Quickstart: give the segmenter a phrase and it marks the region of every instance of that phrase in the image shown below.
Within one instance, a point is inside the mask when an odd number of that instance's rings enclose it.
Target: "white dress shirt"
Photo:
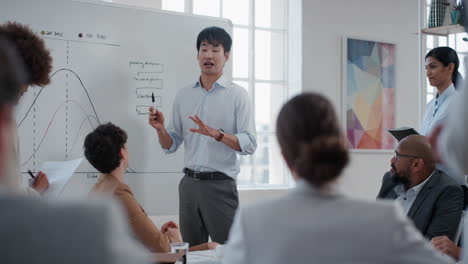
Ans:
[[[452,103],[455,98],[456,98],[457,92],[454,87],[453,82],[442,94],[438,95],[429,102],[426,107],[424,118],[422,122],[420,131],[421,135],[428,135],[436,125],[445,122],[449,115],[449,111]]]
[[[459,95],[456,97],[450,109],[451,113],[445,125],[439,140],[438,143],[438,147],[441,153],[441,157],[448,166],[456,170],[456,175],[460,178],[460,182],[466,183],[465,179],[463,175],[468,175],[468,99],[468,80]]]
[[[399,205],[400,204],[405,214],[407,215],[411,207],[417,196],[423,187],[426,183],[432,176],[434,174],[434,170],[429,177],[425,180],[419,184],[407,190],[405,190],[405,186],[402,184],[395,186],[394,190],[397,195],[398,195],[396,199],[394,200],[397,201]]]

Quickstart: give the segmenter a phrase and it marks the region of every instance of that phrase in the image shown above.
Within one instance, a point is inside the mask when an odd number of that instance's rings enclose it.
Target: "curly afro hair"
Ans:
[[[50,83],[49,77],[52,67],[52,58],[49,51],[46,47],[44,41],[27,26],[14,22],[9,22],[0,26],[0,35],[12,42],[15,46],[25,65],[29,77],[26,85],[30,85],[44,86]]]
[[[84,142],[84,148],[85,156],[92,166],[102,173],[110,173],[119,166],[121,161],[120,150],[124,147],[127,140],[127,133],[119,127],[109,122],[99,126],[92,132],[87,135]]]

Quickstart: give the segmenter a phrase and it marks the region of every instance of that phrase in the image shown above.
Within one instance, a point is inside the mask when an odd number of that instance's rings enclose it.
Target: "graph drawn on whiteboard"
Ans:
[[[177,188],[184,164],[184,144],[172,155],[164,155],[155,130],[148,123],[148,116],[145,112],[148,106],[155,106],[170,120],[175,95],[183,88],[197,81],[201,73],[197,60],[196,40],[200,31],[207,27],[220,26],[232,35],[233,24],[225,19],[130,7],[101,1],[80,0],[76,1],[50,0],[17,0],[2,2],[0,10],[0,22],[15,21],[30,26],[33,31],[44,38],[53,58],[51,84],[43,88],[31,86],[22,98],[16,113],[20,143],[20,156],[23,172],[28,169],[37,170],[42,162],[48,160],[69,160],[83,156],[83,141],[85,136],[100,123],[112,122],[127,131],[130,168],[137,173],[128,174],[125,180],[132,188],[137,199],[148,212],[154,214],[176,214]],[[64,195],[87,195],[99,174],[84,161],[65,189]],[[232,60],[228,60],[223,71],[230,81],[232,74]],[[154,105],[149,97],[150,93],[155,95]]]
[[[31,87],[22,100],[17,114],[18,128],[21,140],[20,148],[21,166],[22,172],[31,169],[36,171],[42,162],[49,160],[69,160],[83,157],[83,143],[86,135],[99,125],[110,121],[126,130],[128,134],[128,147],[132,155],[128,172],[141,173],[179,172],[182,165],[174,161],[180,157],[165,157],[152,130],[147,123],[149,107],[153,106],[164,110],[163,97],[173,98],[175,92],[164,89],[164,63],[138,54],[133,55],[131,49],[109,40],[116,39],[104,33],[82,33],[58,32],[41,28],[41,32],[54,58],[54,68],[50,76],[51,84],[45,87]],[[77,173],[95,173],[96,171],[89,163],[83,162],[78,169]],[[158,160],[167,159],[171,162],[152,162],[148,157]]]

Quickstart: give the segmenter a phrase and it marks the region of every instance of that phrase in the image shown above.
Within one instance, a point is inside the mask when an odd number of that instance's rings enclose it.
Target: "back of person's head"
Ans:
[[[213,27],[208,27],[202,30],[199,34],[197,38],[196,47],[197,47],[197,51],[200,51],[200,47],[202,42],[205,41],[212,45],[216,46],[218,45],[222,45],[225,53],[230,52],[232,44],[232,40],[230,36],[223,28],[212,26]]]
[[[26,82],[26,76],[22,62],[13,46],[4,38],[0,37],[0,183],[7,185],[14,181],[15,175],[10,175],[8,168],[11,166],[18,166],[8,161],[9,160],[7,155],[11,155],[6,147],[9,140],[8,136],[11,132],[12,120],[12,109],[20,95],[21,87]]]
[[[446,67],[449,66],[452,62],[454,65],[454,69],[452,75],[452,81],[455,87],[455,88],[459,89],[463,81],[463,79],[461,75],[458,71],[460,63],[456,51],[449,47],[438,47],[431,50],[426,54],[425,59],[429,58],[427,57],[432,57],[439,61]]]
[[[14,47],[9,41],[4,38],[0,36],[0,104],[0,108],[2,108],[6,105],[14,104],[19,96],[21,84],[22,85],[26,83],[27,76],[25,72],[24,66],[21,60],[18,55],[17,51]]]
[[[306,180],[317,187],[321,187],[326,185],[338,177],[349,161],[349,155],[344,143],[344,139],[339,126],[335,112],[330,102],[324,97],[315,93],[304,93],[289,100],[282,108],[277,119],[277,136],[282,153],[289,167],[298,176]]]
[[[94,166],[100,173],[110,173],[118,167],[120,166],[121,158],[120,152],[127,142],[127,133],[119,127],[109,122],[109,123],[98,126],[95,130],[86,136],[84,144],[84,148],[85,156],[92,166]]]
[[[32,85],[43,86],[49,84],[49,77],[52,67],[52,58],[49,51],[46,47],[44,41],[33,32],[28,26],[13,22],[8,22],[0,26],[0,35],[12,42],[22,59],[28,75],[27,85]]]

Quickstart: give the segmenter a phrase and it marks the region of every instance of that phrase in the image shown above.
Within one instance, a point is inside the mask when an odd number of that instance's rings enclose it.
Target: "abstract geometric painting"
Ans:
[[[349,38],[345,38],[345,45],[344,50],[345,54],[344,83],[344,102],[347,139],[349,147],[356,149],[390,150],[394,148],[393,137],[385,130],[394,128],[395,124],[395,44]]]

